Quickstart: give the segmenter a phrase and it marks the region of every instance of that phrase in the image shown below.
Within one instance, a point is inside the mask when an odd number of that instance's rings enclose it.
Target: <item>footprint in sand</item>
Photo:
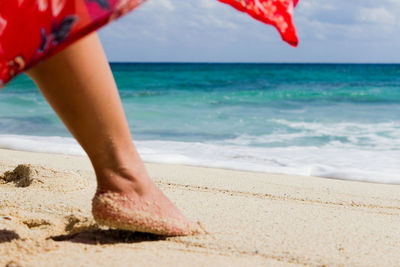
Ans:
[[[28,164],[20,164],[13,170],[4,172],[3,175],[0,175],[0,183],[7,184],[13,184],[17,187],[25,188],[30,186],[37,187],[47,190],[61,192],[75,191],[89,188],[89,181],[77,173],[69,171],[70,172],[65,171],[55,170],[50,168],[46,168],[42,166],[35,166]]]
[[[23,225],[24,223],[28,228],[33,229],[31,228],[36,228],[41,227],[41,228],[50,226],[53,224],[50,221],[42,218],[30,218],[28,219],[23,221]]]
[[[12,261],[8,262],[5,266],[6,267],[21,267],[23,266],[14,261]]]
[[[35,170],[29,165],[20,164],[12,171],[8,171],[3,174],[0,178],[1,179],[7,183],[13,182],[17,187],[27,187],[32,183],[34,174],[35,175],[37,175],[37,170]]]

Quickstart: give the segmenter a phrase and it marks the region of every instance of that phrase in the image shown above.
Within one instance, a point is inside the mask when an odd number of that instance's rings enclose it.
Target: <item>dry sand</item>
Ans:
[[[214,266],[400,266],[400,186],[353,182],[310,177],[280,175],[175,165],[147,164],[151,177],[188,217],[201,221],[209,233],[191,237],[164,238],[152,235],[114,230],[98,227],[93,220],[90,211],[90,201],[95,189],[95,177],[87,158],[81,157],[0,150],[0,266]],[[21,177],[12,172],[18,164],[31,164],[28,168],[21,168],[16,171],[26,178]]]

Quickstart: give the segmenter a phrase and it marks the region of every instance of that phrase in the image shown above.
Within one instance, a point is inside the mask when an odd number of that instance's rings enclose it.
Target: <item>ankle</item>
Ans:
[[[130,192],[134,191],[139,194],[143,194],[150,181],[149,177],[143,163],[141,164],[131,164],[131,166],[119,166],[95,168],[96,175],[98,186],[98,190],[105,191],[113,191],[122,193],[126,192]]]
[[[93,149],[89,151],[86,151],[91,161],[96,173],[101,173],[109,169],[117,171],[132,168],[142,168],[143,163],[133,143],[131,142],[127,145],[125,141],[125,144],[121,143],[121,144],[114,143],[102,146],[101,149]]]

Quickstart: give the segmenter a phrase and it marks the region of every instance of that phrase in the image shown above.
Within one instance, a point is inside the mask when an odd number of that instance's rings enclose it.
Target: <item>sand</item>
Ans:
[[[95,189],[95,178],[89,160],[85,157],[0,150],[0,266],[209,266],[400,266],[400,186],[345,181],[311,177],[293,176],[165,164],[146,164],[152,178],[188,217],[201,222],[209,233],[196,236],[165,238],[153,235],[109,229],[97,226],[90,213],[90,201]],[[19,164],[25,165],[14,171]]]

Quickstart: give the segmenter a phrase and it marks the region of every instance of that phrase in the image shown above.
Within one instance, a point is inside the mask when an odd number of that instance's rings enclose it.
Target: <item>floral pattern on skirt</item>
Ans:
[[[0,0],[0,88],[18,74],[50,56],[58,52],[73,42],[113,20],[132,10],[144,2],[146,0]],[[247,13],[256,19],[275,26],[281,34],[283,39],[293,46],[297,46],[297,38],[292,19],[293,10],[299,0],[217,0],[229,4],[239,10]]]

